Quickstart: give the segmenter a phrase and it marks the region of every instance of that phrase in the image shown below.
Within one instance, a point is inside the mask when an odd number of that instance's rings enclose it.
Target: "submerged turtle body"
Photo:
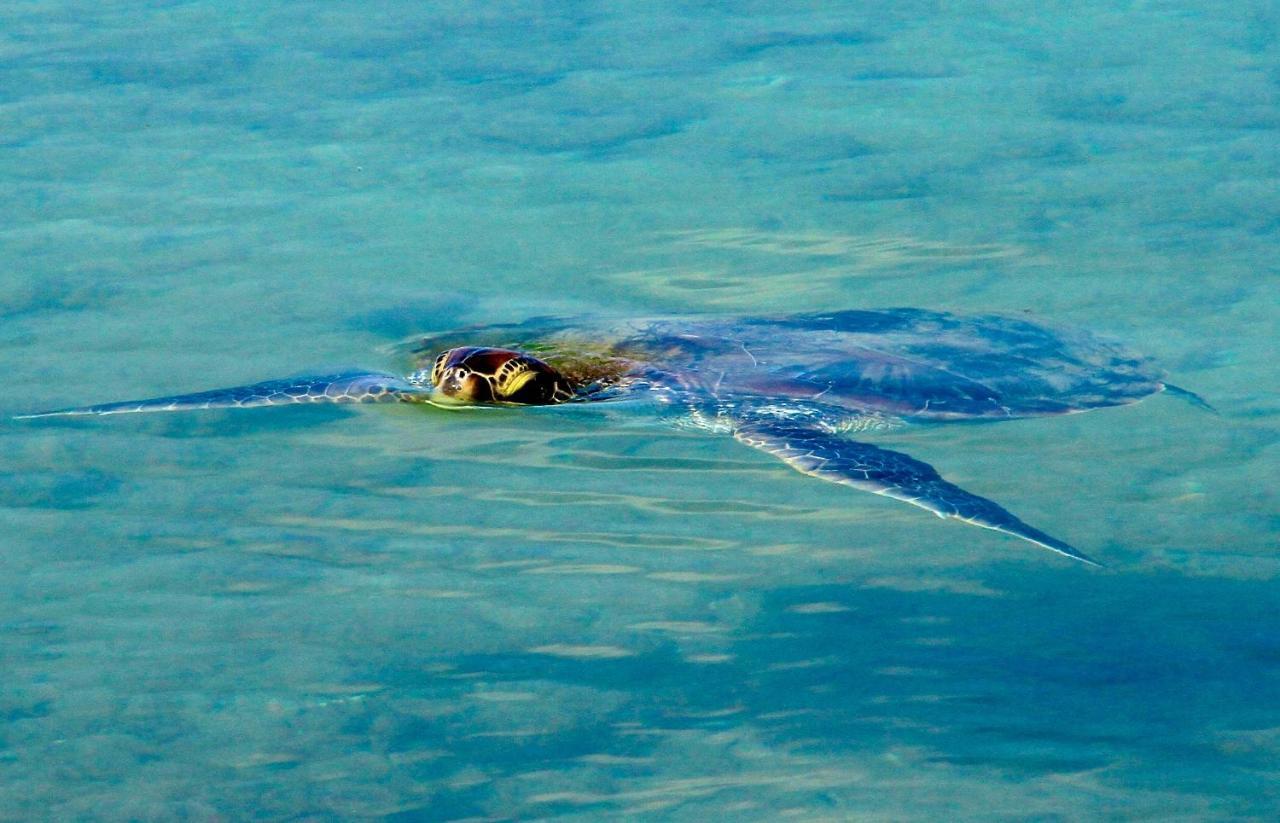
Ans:
[[[930,423],[958,420],[994,420],[1068,413],[1128,404],[1168,388],[1204,405],[1195,395],[1165,383],[1153,362],[1083,331],[1046,326],[1026,319],[996,315],[969,316],[919,309],[901,308],[725,319],[685,318],[598,324],[552,319],[472,328],[415,340],[408,348],[418,370],[404,378],[378,372],[354,372],[273,381],[194,394],[60,410],[30,416],[132,412],[316,402],[451,402],[537,405],[646,397],[773,455],[806,474],[914,504],[938,514],[1013,535],[1085,562],[1095,562],[1069,545],[1021,521],[999,505],[947,482],[931,466],[901,453],[853,440],[846,434],[904,421]]]
[[[415,356],[433,355],[458,341],[530,353],[555,367],[585,391],[576,399],[590,399],[597,385],[621,383],[683,392],[685,401],[714,400],[724,403],[820,406],[830,412],[840,408],[855,415],[875,414],[919,420],[998,419],[1058,414],[1131,403],[1162,390],[1161,373],[1150,360],[1077,329],[1056,329],[1018,318],[996,315],[966,316],[919,309],[902,308],[730,319],[658,319],[596,327],[562,321],[534,321],[517,325],[477,327],[449,335],[423,338],[411,347]]]

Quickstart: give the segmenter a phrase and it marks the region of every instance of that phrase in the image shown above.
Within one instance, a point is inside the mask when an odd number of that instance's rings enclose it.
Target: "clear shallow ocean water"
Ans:
[[[0,8],[0,413],[0,820],[780,819],[1270,819],[1280,807],[1280,604],[1277,505],[1280,14],[1273,3],[1063,3],[1017,9],[978,3],[283,4],[16,2]],[[274,409],[51,422],[6,420],[34,409],[232,385],[336,365],[401,368],[386,346],[412,333],[543,315],[741,314],[893,305],[1024,313],[1111,334],[1152,355],[1222,412],[1215,417],[1171,397],[1064,419],[897,430],[878,437],[1109,564],[1101,571],[889,501],[809,479],[728,439],[670,428],[625,407],[460,414],[414,408]]]

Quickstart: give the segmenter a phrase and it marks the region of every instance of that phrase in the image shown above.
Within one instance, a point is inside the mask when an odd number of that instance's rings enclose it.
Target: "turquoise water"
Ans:
[[[0,820],[634,819],[1269,819],[1280,806],[1280,556],[1277,551],[1280,14],[1272,2],[1029,3],[1023,10],[978,3],[11,3],[0,8],[0,364],[9,381],[1,413],[231,385],[337,365],[401,368],[386,346],[412,333],[547,314],[746,313],[894,305],[1023,312],[1112,334],[1150,354],[1221,411],[1216,417],[1170,397],[1069,418],[893,431],[878,437],[1109,564],[1092,570],[1018,541],[805,477],[728,439],[668,428],[633,410],[592,408],[464,414],[414,408],[296,409],[0,423]]]

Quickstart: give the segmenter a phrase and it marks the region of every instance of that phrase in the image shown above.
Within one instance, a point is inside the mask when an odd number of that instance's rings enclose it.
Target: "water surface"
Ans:
[[[1121,336],[1219,408],[1217,417],[1170,398],[1070,418],[890,431],[881,437],[1109,564],[1092,570],[1017,541],[804,477],[729,440],[670,428],[626,408],[461,414],[411,408],[287,409],[0,424],[0,663],[0,819],[503,819],[616,815],[680,819],[1266,819],[1280,804],[1280,650],[1276,488],[1279,18],[1272,3],[1070,3],[1016,11],[969,3],[493,3],[479,4],[77,3],[10,3],[0,14],[0,357],[8,383],[3,413],[210,388],[339,365],[402,368],[385,347],[411,333],[545,315],[729,314],[897,305],[1025,313]]]

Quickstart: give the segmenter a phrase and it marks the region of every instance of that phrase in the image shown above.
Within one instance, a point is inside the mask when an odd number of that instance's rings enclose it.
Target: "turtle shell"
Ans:
[[[643,371],[651,381],[655,373],[696,397],[727,402],[792,402],[919,419],[987,419],[1060,414],[1135,402],[1162,389],[1161,374],[1150,360],[1082,330],[1050,326],[1025,318],[990,314],[966,315],[910,308],[731,318],[688,317],[601,324],[545,319],[516,325],[473,328],[453,335],[472,344],[495,345],[527,351],[583,381],[595,371]],[[446,338],[428,338],[414,349],[432,357]]]

